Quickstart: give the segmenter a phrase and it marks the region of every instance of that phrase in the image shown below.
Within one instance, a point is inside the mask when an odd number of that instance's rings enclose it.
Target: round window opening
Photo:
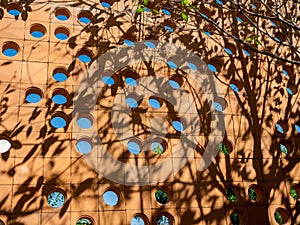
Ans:
[[[104,202],[109,206],[115,206],[117,205],[119,201],[119,197],[117,193],[115,191],[111,190],[108,190],[104,192],[103,197]]]
[[[2,49],[2,54],[8,57],[13,57],[17,55],[20,49],[18,45],[14,42],[7,42],[3,44]]]
[[[65,21],[69,19],[70,15],[70,13],[68,9],[64,8],[57,8],[55,11],[55,16],[58,20]]]
[[[171,216],[172,215],[165,214],[160,215],[158,216],[156,221],[156,225],[173,225],[173,220]]]
[[[76,149],[82,154],[87,154],[91,152],[93,148],[93,145],[91,140],[87,138],[82,138],[78,140],[76,144]]]
[[[40,102],[43,96],[43,92],[39,88],[35,87],[30,87],[32,88],[28,88],[25,95],[25,101],[28,103],[35,104]]]
[[[46,31],[46,29],[43,25],[39,24],[33,24],[30,28],[30,32],[31,36],[33,36],[35,38],[41,38],[45,35]]]
[[[239,216],[237,212],[232,212],[234,213],[231,213],[230,217],[230,221],[232,224],[233,225],[240,225],[240,220]]]
[[[59,27],[57,28],[56,28],[54,33],[56,38],[60,40],[64,40],[68,39],[68,38],[70,34],[69,30],[65,27]]]
[[[226,196],[229,201],[234,202],[236,201],[236,194],[233,188],[226,188],[226,193],[225,191]]]
[[[58,88],[60,89],[55,89],[52,94],[52,102],[58,105],[63,105],[67,103],[68,102],[69,94],[66,90],[62,89]]]
[[[65,195],[63,191],[61,190],[55,190],[51,192],[47,197],[47,202],[50,207],[54,208],[58,208],[62,207],[65,202]]]
[[[92,21],[93,15],[90,11],[84,10],[82,11],[78,14],[78,19],[81,23],[86,24],[88,24]]]
[[[175,89],[179,89],[181,88],[183,84],[183,80],[181,76],[177,75],[173,75],[169,80],[169,84],[171,88]]]
[[[141,151],[141,146],[142,144],[140,140],[138,139],[132,139],[134,140],[130,140],[127,144],[127,148],[129,152],[135,155],[139,154]]]
[[[158,155],[162,155],[165,151],[166,150],[164,144],[165,143],[160,143],[156,141],[151,144],[151,149],[154,153]]]
[[[275,212],[274,213],[274,218],[276,222],[276,223],[281,225],[287,223],[289,218],[289,215],[286,209],[282,208],[277,208]]]
[[[143,216],[141,215],[136,215],[132,217],[130,225],[145,225],[147,224],[146,221],[144,214]]]
[[[231,153],[233,148],[231,142],[228,140],[224,140],[223,142],[219,144],[219,152],[223,153],[223,154],[227,155]]]
[[[13,16],[17,16],[21,14],[22,10],[22,8],[19,4],[15,3],[12,3],[8,5],[7,10],[8,13]]]
[[[68,79],[68,75],[69,75],[66,69],[64,68],[58,68],[54,69],[52,76],[55,81],[59,82],[63,82],[67,80]]]
[[[80,61],[84,63],[88,63],[92,61],[93,55],[93,54],[90,50],[86,49],[82,49],[77,53],[77,57]]]
[[[166,204],[168,202],[169,198],[167,192],[161,189],[158,189],[155,193],[155,195],[156,201],[162,204]]]
[[[50,124],[52,127],[57,129],[66,127],[67,125],[67,115],[62,112],[61,112],[54,114],[51,119]]]
[[[299,200],[300,198],[300,184],[293,184],[291,188],[290,189],[290,196],[295,200]]]
[[[76,223],[76,225],[93,225],[94,223],[92,219],[92,218],[87,217],[83,217],[79,219],[78,219]]]
[[[87,129],[91,128],[93,124],[93,120],[92,116],[87,114],[88,115],[83,114],[82,116],[81,114],[77,120],[77,125],[82,129]]]

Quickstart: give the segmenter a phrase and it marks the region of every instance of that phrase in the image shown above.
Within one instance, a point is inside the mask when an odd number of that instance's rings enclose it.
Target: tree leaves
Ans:
[[[186,12],[182,12],[181,15],[182,19],[186,21],[187,23],[188,19],[188,16]]]

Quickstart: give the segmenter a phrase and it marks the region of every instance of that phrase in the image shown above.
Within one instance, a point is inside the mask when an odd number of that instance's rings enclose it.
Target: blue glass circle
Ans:
[[[219,5],[223,5],[223,2],[219,0],[216,0],[216,1]]]
[[[164,149],[161,143],[157,142],[153,142],[151,145],[152,152],[153,150],[155,153],[160,155],[164,153],[165,150]]]
[[[141,150],[139,145],[135,142],[128,142],[127,147],[129,152],[131,152],[133,154],[139,154]]]
[[[233,84],[230,84],[230,88],[235,92],[237,92],[235,93],[239,92],[239,87],[238,89],[237,85]]]
[[[288,154],[288,149],[284,144],[280,144],[280,148],[281,152],[282,152],[286,154]]]
[[[88,18],[86,17],[81,17],[80,16],[79,21],[84,24],[88,24],[92,21]]]
[[[91,152],[92,150],[92,146],[88,141],[84,140],[79,140],[76,144],[76,148],[79,152],[83,154],[87,154]]]
[[[289,76],[288,72],[286,70],[282,70],[282,71],[285,76]]]
[[[158,217],[156,223],[158,225],[170,225],[171,223],[171,222],[167,216],[162,215]]]
[[[163,9],[162,8],[162,13],[164,13],[166,15],[171,15],[171,12],[169,10]]]
[[[126,78],[125,79],[125,83],[130,86],[137,86],[137,82],[134,78],[128,77]]]
[[[52,118],[50,122],[51,126],[53,126],[55,128],[64,128],[67,124],[65,119],[59,116],[56,116]]]
[[[61,94],[57,94],[52,97],[52,101],[56,104],[61,105],[66,103],[67,102],[67,98],[63,95]]]
[[[239,17],[237,17],[237,21],[241,23],[244,21]]]
[[[169,85],[174,89],[179,89],[180,87],[179,83],[173,80],[169,80]]]
[[[79,60],[84,63],[88,63],[92,60],[91,59],[88,55],[84,54],[80,54],[78,57]]]
[[[109,3],[105,2],[101,2],[102,6],[106,8],[110,8],[111,6]]]
[[[31,35],[36,38],[40,38],[44,36],[44,33],[40,31],[35,31],[31,32]]]
[[[56,18],[59,20],[64,21],[68,20],[68,17],[66,15],[60,14],[55,16],[57,17]]]
[[[136,99],[132,98],[128,97],[130,98],[126,98],[126,104],[131,108],[137,108],[138,106],[138,101],[137,103]]]
[[[56,81],[61,82],[66,81],[68,77],[65,73],[58,72],[56,73],[55,74],[54,72],[53,77]]]
[[[61,192],[55,191],[53,192],[49,195],[47,197],[47,203],[53,208],[57,208],[61,207],[64,203],[65,202],[65,198],[63,194]]]
[[[103,76],[102,79],[103,83],[107,85],[111,85],[115,84],[115,82],[113,78],[109,76]]]
[[[246,50],[243,50],[245,55],[248,56],[252,55]]]
[[[204,31],[204,34],[208,36],[211,36],[211,33],[208,31]]]
[[[153,49],[156,48],[155,44],[154,43],[150,41],[146,41],[144,44],[148,47]]]
[[[64,33],[56,33],[55,35],[57,39],[62,40],[66,40],[68,37],[68,35]]]
[[[118,204],[119,198],[117,194],[113,191],[106,191],[103,195],[103,199],[106,204],[110,206],[116,206]]]
[[[18,51],[16,49],[10,48],[5,49],[3,50],[3,54],[8,57],[12,57],[18,54]]]
[[[196,71],[198,69],[196,65],[192,63],[188,63],[189,68],[192,70]]]
[[[216,110],[220,112],[224,110],[223,109],[222,105],[218,102],[214,102],[213,105]]]
[[[289,95],[293,95],[293,91],[288,87],[286,87],[286,89]]]
[[[256,9],[257,8],[255,4],[250,4],[250,6],[254,9]]]
[[[8,12],[10,15],[17,16],[21,14],[21,11],[20,11],[16,9],[10,9],[12,10],[8,10]]]
[[[127,39],[125,39],[124,42],[124,44],[130,47],[134,47],[135,46],[134,42],[131,41]]]
[[[36,103],[40,102],[42,98],[41,96],[35,93],[31,93],[32,94],[28,94],[26,97],[26,100],[27,102],[35,104]]]
[[[299,132],[300,134],[300,126],[297,124],[295,124],[295,128],[298,134]]]
[[[164,29],[171,33],[174,32],[173,28],[171,28],[171,27],[166,25],[165,27],[164,25]]]
[[[130,225],[145,225],[145,223],[144,219],[139,216],[134,216],[131,220],[131,221]]]
[[[83,129],[90,129],[88,128],[92,127],[92,121],[90,119],[83,117],[81,119],[80,117],[77,121],[78,126]]]
[[[173,69],[177,69],[179,67],[176,65],[177,64],[171,61],[168,61],[167,63],[169,67]]]
[[[208,66],[209,70],[210,70],[215,73],[217,72],[217,70],[215,66],[211,64],[208,64]]]
[[[150,106],[155,109],[157,109],[161,107],[161,104],[157,99],[151,98],[150,97],[149,102]]]
[[[183,124],[179,121],[173,121],[172,124],[175,130],[181,132],[185,129],[184,128]]]
[[[283,127],[279,124],[277,122],[276,127],[277,131],[282,134],[284,133],[284,131]]]
[[[225,48],[225,52],[231,55],[233,54],[231,50],[227,48]]]

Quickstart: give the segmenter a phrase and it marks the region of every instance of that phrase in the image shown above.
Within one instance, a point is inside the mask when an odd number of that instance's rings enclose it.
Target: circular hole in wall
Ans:
[[[181,88],[183,84],[183,80],[181,76],[177,75],[173,75],[169,80],[169,85],[172,87],[170,88],[177,89]]]
[[[93,119],[92,115],[88,114],[87,114],[83,113],[85,114],[80,114],[78,117],[77,121],[76,121],[78,126],[82,129],[88,129],[92,127],[94,119]]]
[[[137,86],[137,81],[140,77],[136,72],[130,71],[126,73],[125,78],[125,83],[129,86]]]
[[[80,22],[84,24],[88,24],[92,21],[93,15],[90,11],[85,10],[81,10],[83,11],[80,11],[77,17]]]
[[[296,85],[292,83],[288,83],[287,87],[286,88],[287,91],[289,95],[295,95],[297,92],[297,86]]]
[[[231,153],[233,149],[231,142],[228,140],[223,140],[223,142],[219,144],[219,152],[223,153],[223,154],[227,155]]]
[[[259,185],[255,184],[251,185],[250,186],[248,189],[248,196],[251,201],[256,202],[260,201],[261,200],[263,196],[263,192],[261,187]]]
[[[57,89],[55,89],[52,94],[52,102],[53,102],[58,105],[63,105],[67,103],[69,98],[69,94],[65,89],[59,88]]]
[[[153,108],[156,109],[162,108],[161,107],[163,103],[162,99],[161,99],[157,97],[151,96],[148,100],[149,105]]]
[[[59,67],[59,68],[54,69],[52,76],[54,80],[56,80],[58,82],[63,82],[67,80],[69,75],[68,71],[64,68],[63,67]]]
[[[219,97],[215,98],[215,99],[213,103],[214,108],[218,111],[220,112],[225,110],[227,106],[227,103],[225,99],[220,97]]]
[[[63,26],[59,27],[56,28],[54,33],[56,38],[60,40],[64,40],[68,39],[68,38],[70,34],[69,30],[65,27],[61,27]]]
[[[85,49],[81,49],[77,54],[77,57],[80,61],[84,63],[88,63],[91,62],[91,61],[93,57],[93,53],[89,50],[84,48]]]
[[[226,198],[230,201],[232,202],[236,202],[239,196],[239,191],[236,187],[230,186],[231,187],[227,187],[225,191]]]
[[[26,90],[25,99],[25,101],[28,103],[36,104],[36,103],[40,102],[43,96],[43,94],[42,90],[36,87],[31,87]]]
[[[13,57],[17,55],[20,49],[17,43],[9,41],[10,42],[5,42],[2,46],[2,54],[8,57]]]
[[[59,113],[56,113],[52,116],[50,120],[50,124],[52,127],[57,129],[66,127],[67,125],[68,118],[66,114],[62,112],[57,112]]]
[[[153,152],[158,155],[161,155],[166,151],[167,147],[167,143],[164,139],[158,138],[157,138],[153,140],[150,147]]]
[[[282,208],[277,208],[274,213],[274,218],[276,222],[276,223],[281,225],[287,223],[289,218],[289,215],[286,209]]]
[[[288,125],[284,122],[282,121],[278,121],[275,126],[278,133],[282,134],[286,133],[288,129]]]
[[[0,154],[3,153],[8,152],[10,149],[12,144],[11,144],[12,142],[10,138],[11,137],[9,137],[5,135],[0,135]]]
[[[33,24],[32,26],[31,24],[30,31],[31,36],[35,37],[36,38],[42,38],[46,33],[46,28],[41,24]]]
[[[76,149],[82,154],[87,154],[91,152],[93,148],[93,144],[91,140],[88,138],[81,138],[77,141],[76,145]]]
[[[5,225],[5,224],[1,219],[0,221],[0,225]]]
[[[243,86],[242,82],[241,82],[237,80],[231,80],[230,84],[230,88],[235,92],[237,93],[241,91],[243,88]]]
[[[281,141],[279,144],[279,148],[281,152],[285,154],[289,154],[292,150],[292,144],[288,141]]]
[[[58,20],[65,21],[69,19],[70,15],[70,13],[68,9],[61,7],[60,7],[56,9],[55,12],[55,16]]]
[[[89,216],[84,216],[80,217],[76,222],[76,225],[93,225],[95,224],[93,218],[92,218]]]
[[[149,224],[149,220],[146,216],[146,215],[139,213],[137,214],[135,214],[132,218],[130,224],[131,225],[147,225]]]
[[[224,49],[227,54],[231,55],[235,54],[236,50],[236,48],[233,44],[227,43],[226,42]]]
[[[7,8],[7,12],[11,15],[16,16],[20,15],[22,11],[22,9],[21,5],[20,5],[16,3],[13,3],[9,4]]]
[[[157,218],[156,221],[156,225],[173,225],[174,223],[174,219],[171,214],[167,213],[160,213]]]
[[[109,190],[105,191],[103,195],[103,199],[106,205],[111,206],[116,206],[119,202],[119,194],[114,190]]]
[[[136,138],[132,139],[127,143],[127,148],[129,152],[135,155],[139,154],[141,152],[142,142],[140,139]]]
[[[169,200],[169,190],[168,192],[165,188],[161,188],[161,189],[156,190],[155,194],[155,198],[158,203],[162,204],[166,204]]]
[[[293,199],[298,200],[300,200],[300,185],[299,183],[297,184],[293,184],[291,188],[290,189],[290,195]]]
[[[66,195],[64,191],[60,189],[55,189],[51,191],[50,194],[47,195],[47,202],[50,207],[54,208],[58,208],[62,207],[65,202]]]

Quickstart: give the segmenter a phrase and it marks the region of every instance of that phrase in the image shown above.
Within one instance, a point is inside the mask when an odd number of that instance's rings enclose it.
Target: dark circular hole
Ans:
[[[2,51],[3,55],[7,56],[8,57],[13,57],[17,55],[20,49],[20,48],[17,43],[9,41],[10,42],[5,42],[2,46]]]
[[[64,40],[68,39],[68,38],[70,34],[69,30],[65,27],[59,27],[57,28],[56,28],[54,33],[56,38],[60,40]]]
[[[81,10],[83,11],[80,11],[77,17],[80,22],[84,24],[88,24],[92,21],[93,15],[90,11],[85,10]]]
[[[58,20],[65,21],[69,19],[70,15],[70,13],[68,9],[61,7],[60,7],[56,9],[55,12],[55,16]]]
[[[33,37],[37,38],[41,38],[45,35],[46,31],[46,28],[41,24],[34,24],[32,25],[31,25],[30,29],[30,33]]]
[[[25,101],[28,103],[36,104],[36,103],[40,102],[43,97],[43,93],[42,90],[36,87],[31,87],[27,89],[25,95]]]

